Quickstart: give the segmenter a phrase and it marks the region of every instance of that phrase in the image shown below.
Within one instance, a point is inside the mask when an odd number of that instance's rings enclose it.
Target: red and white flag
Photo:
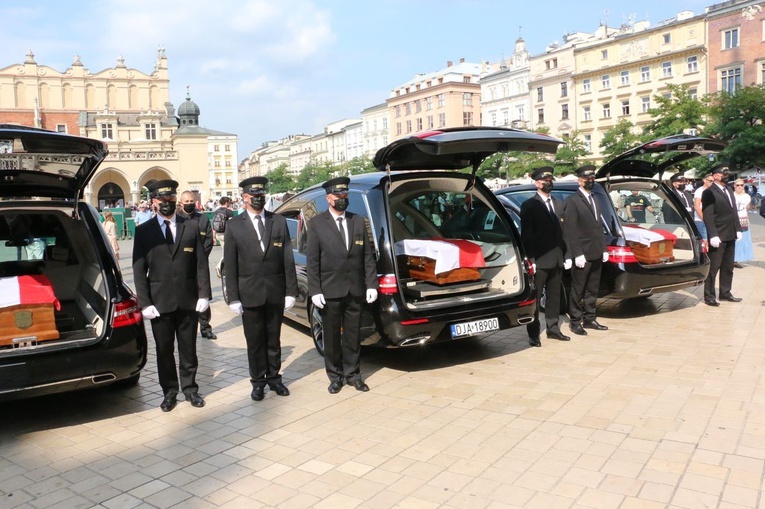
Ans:
[[[26,275],[23,276],[0,278],[0,307],[5,307],[21,305],[46,304],[53,304],[56,310],[60,310],[60,302],[56,297],[49,279],[43,275]]]

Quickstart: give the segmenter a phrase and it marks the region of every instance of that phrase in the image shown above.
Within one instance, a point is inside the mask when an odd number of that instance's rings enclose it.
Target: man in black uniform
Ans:
[[[364,218],[348,212],[348,177],[338,177],[324,182],[329,209],[311,219],[307,224],[308,237],[306,254],[307,266],[308,291],[314,306],[319,309],[323,320],[325,366],[330,382],[328,392],[337,394],[345,384],[354,386],[357,390],[367,392],[369,388],[360,375],[360,324],[362,307],[365,301],[370,304],[376,300],[378,286],[375,261]]]
[[[715,294],[715,282],[718,271],[720,273],[719,294],[719,299],[731,302],[741,302],[741,298],[733,296],[731,292],[735,258],[735,242],[742,237],[742,229],[739,219],[734,195],[731,189],[726,186],[729,176],[729,169],[727,165],[721,164],[714,167],[711,172],[715,182],[704,190],[701,197],[703,220],[706,226],[709,245],[710,270],[704,285],[704,303],[711,306],[720,306]]]
[[[533,171],[531,175],[538,192],[522,204],[520,213],[522,240],[526,254],[534,266],[536,287],[537,309],[534,321],[527,326],[530,346],[541,347],[540,335],[539,306],[543,292],[546,294],[545,313],[547,337],[567,341],[571,338],[561,333],[559,326],[560,304],[560,292],[564,263],[565,248],[561,223],[563,204],[551,195],[554,177],[552,167],[541,167]],[[566,269],[570,268],[571,260],[567,260],[568,265]]]
[[[265,210],[267,178],[257,176],[240,181],[245,211],[227,222],[224,246],[224,268],[231,311],[242,317],[252,389],[251,398],[257,402],[263,399],[266,384],[279,396],[287,396],[291,393],[282,381],[280,333],[283,319],[283,312],[293,306],[298,293],[296,272],[290,235],[285,218]]]
[[[179,216],[197,221],[199,228],[199,232],[202,238],[205,254],[208,258],[213,248],[214,242],[211,222],[207,216],[197,210],[194,195],[191,191],[184,191],[181,195]],[[210,324],[211,316],[210,306],[205,312],[198,313],[198,318],[201,337],[213,340],[218,338],[213,332]]]
[[[170,411],[175,407],[180,389],[192,406],[201,407],[206,403],[199,393],[195,378],[198,364],[196,348],[197,313],[205,311],[209,305],[211,291],[207,258],[197,222],[176,215],[176,191],[178,184],[175,180],[161,180],[147,186],[152,194],[152,202],[158,212],[155,218],[137,227],[134,240],[133,257],[134,280],[139,304],[143,309],[143,316],[150,320],[157,351],[157,366],[159,382],[165,396],[159,408],[166,412]],[[176,337],[178,342],[179,368],[176,372],[174,348]]]
[[[570,330],[578,335],[587,335],[586,329],[607,330],[606,326],[599,324],[596,319],[596,308],[602,264],[608,260],[608,254],[601,224],[601,206],[593,194],[594,187],[595,167],[587,164],[576,171],[580,188],[564,202],[563,227],[564,240],[567,250],[566,258],[575,260],[571,275],[571,292],[569,303]]]
[[[679,172],[674,174],[670,177],[670,181],[673,188],[673,192],[689,215],[693,216],[693,195],[685,189],[686,180],[683,173]],[[662,213],[665,224],[682,224],[685,222],[679,213],[675,210],[674,206],[665,201],[662,207]]]

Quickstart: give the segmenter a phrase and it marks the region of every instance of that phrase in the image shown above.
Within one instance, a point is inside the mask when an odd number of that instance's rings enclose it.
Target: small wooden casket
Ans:
[[[673,250],[674,240],[667,239],[652,242],[649,246],[636,242],[628,242],[629,245],[639,263],[649,265],[653,264],[668,263],[674,261]]]
[[[411,256],[406,257],[410,277],[441,285],[452,283],[474,281],[481,279],[480,272],[475,268],[461,267],[436,274],[435,269],[436,261],[427,257]]]
[[[56,327],[54,312],[54,304],[37,304],[19,305],[0,308],[0,347],[8,347],[20,342],[23,344],[32,341],[45,341],[59,338],[59,333]]]

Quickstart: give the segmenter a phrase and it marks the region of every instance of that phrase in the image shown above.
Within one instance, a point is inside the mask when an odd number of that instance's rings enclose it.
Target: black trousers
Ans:
[[[538,268],[535,275],[537,307],[534,321],[527,326],[527,332],[530,339],[538,338],[540,333],[539,305],[544,291],[546,295],[545,312],[546,331],[560,333],[559,323],[560,307],[560,290],[563,271],[562,267],[546,268]]]
[[[280,334],[283,318],[284,302],[277,304],[269,303],[255,307],[244,307],[242,317],[243,329],[247,346],[247,353],[250,377],[252,387],[263,387],[267,384],[272,387],[283,380],[280,373],[281,367],[281,353]]]
[[[211,316],[211,310],[209,306],[205,312],[198,313],[199,330],[200,334],[208,333],[213,331],[210,324]]]
[[[198,365],[196,346],[197,314],[194,310],[177,310],[173,312],[163,313],[158,317],[151,320],[151,325],[156,347],[157,357],[157,367],[159,382],[164,395],[181,392],[187,395],[198,392],[198,386],[195,381]],[[178,344],[178,368],[176,372],[174,352],[176,337]]]
[[[588,322],[596,319],[596,306],[600,283],[600,277],[602,265],[602,260],[598,259],[593,261],[586,261],[585,265],[582,269],[573,265],[571,275],[571,294],[569,300],[569,315],[571,324],[581,324],[583,320]]]
[[[354,297],[350,293],[343,298],[337,299],[327,299],[324,308],[320,310],[323,322],[325,368],[330,382],[340,382],[351,383],[357,380],[361,380],[360,369],[360,328],[361,312],[364,300],[362,296]]]
[[[713,300],[716,298],[715,293],[715,285],[717,276],[719,271],[719,298],[727,297],[731,295],[732,282],[733,278],[735,258],[735,240],[730,241],[722,241],[719,247],[715,248],[710,246],[708,253],[710,261],[710,270],[704,284],[704,298],[708,300]]]

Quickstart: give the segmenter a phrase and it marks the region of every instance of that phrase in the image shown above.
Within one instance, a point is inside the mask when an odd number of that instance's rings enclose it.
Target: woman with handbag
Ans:
[[[734,193],[738,215],[742,228],[742,238],[736,241],[735,248],[735,259],[734,268],[743,268],[742,262],[753,260],[753,246],[749,229],[749,224],[748,209],[752,198],[745,192],[745,185],[743,179],[737,179],[734,184]]]

